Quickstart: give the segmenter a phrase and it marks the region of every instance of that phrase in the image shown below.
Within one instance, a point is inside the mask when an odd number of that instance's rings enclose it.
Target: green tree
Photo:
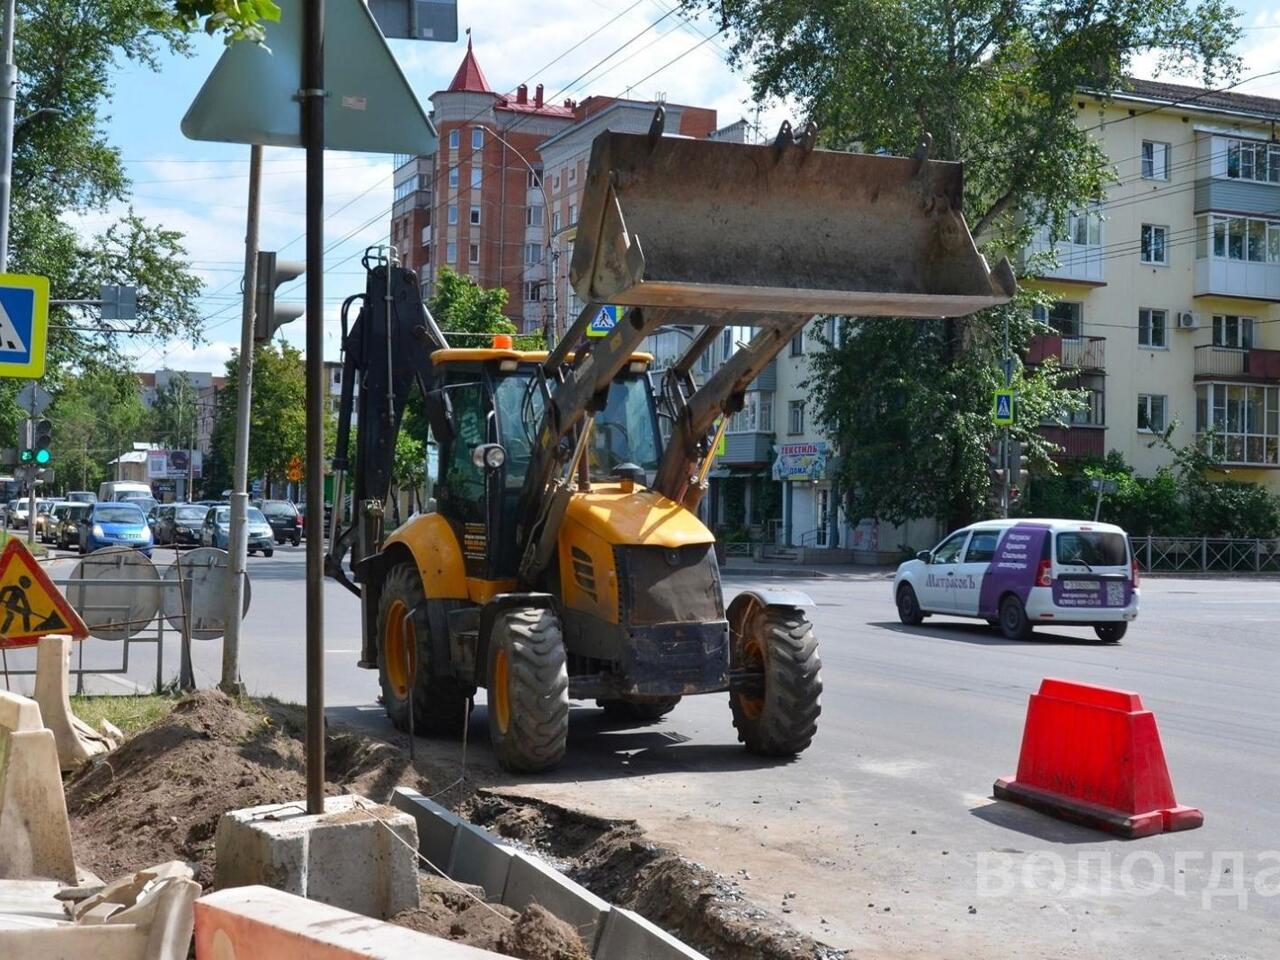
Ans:
[[[265,22],[279,22],[280,8],[271,0],[174,0],[171,11],[159,18],[165,26],[175,25],[180,29],[190,32],[200,29],[211,35],[221,34],[228,43],[239,40],[258,42],[263,41]]]
[[[183,373],[170,378],[164,389],[158,391],[151,408],[151,421],[150,432],[152,441],[175,448],[190,448],[197,428],[195,423],[198,407],[198,390]]]
[[[64,489],[97,489],[97,485],[110,477],[108,463],[122,453],[131,449],[133,442],[147,439],[148,412],[142,404],[137,375],[106,363],[89,363],[64,381],[47,414],[54,424],[53,462],[58,486]]]
[[[495,334],[514,335],[517,349],[533,350],[542,348],[544,342],[541,334],[518,335],[515,325],[503,313],[508,301],[508,291],[503,287],[487,289],[481,286],[471,277],[459,274],[448,267],[442,267],[436,279],[434,296],[429,302],[429,307],[440,328],[450,337],[451,347],[475,347],[488,345],[488,338]]]
[[[1041,224],[1060,236],[1069,214],[1100,198],[1114,176],[1106,155],[1077,115],[1078,90],[1120,90],[1135,56],[1156,50],[1162,70],[1196,72],[1207,86],[1232,79],[1239,65],[1231,49],[1240,36],[1235,10],[1222,0],[1167,0],[1139,5],[1122,0],[1078,0],[1045,4],[987,0],[686,0],[686,6],[714,8],[733,33],[732,60],[749,73],[757,98],[795,101],[818,126],[824,146],[910,156],[929,132],[932,158],[965,163],[964,214],[988,256],[1018,252]],[[995,433],[988,415],[1002,349],[1002,320],[1009,316],[1011,349],[1020,355],[1035,329],[1022,304],[968,318],[921,323],[901,320],[854,321],[843,344],[812,367],[816,414],[841,452],[841,479],[855,513],[895,519],[935,515],[957,523],[981,511],[989,484],[985,448]],[[1055,397],[1056,371],[1021,372],[1022,422],[1034,423],[1037,412],[1070,406],[1070,396]]]
[[[271,481],[284,481],[291,457],[305,458],[305,378],[301,351],[283,341],[260,345],[255,349],[250,420],[248,471],[249,478],[264,477]],[[212,444],[216,456],[208,486],[225,475],[229,485],[231,466],[234,462],[235,421],[238,404],[238,356],[234,356],[226,364],[227,385],[218,394],[212,433]]]

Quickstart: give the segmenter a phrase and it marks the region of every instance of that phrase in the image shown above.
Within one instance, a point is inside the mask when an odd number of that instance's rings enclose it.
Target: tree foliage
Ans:
[[[193,447],[196,430],[196,420],[199,402],[198,390],[183,373],[170,378],[164,389],[158,390],[150,410],[150,439],[154,442],[172,448],[188,449]]]
[[[229,43],[240,40],[263,42],[265,22],[279,22],[280,8],[271,0],[174,0],[171,10],[159,19],[166,26],[172,25],[189,32],[199,29],[210,35],[220,35]]]
[[[258,345],[254,353],[248,467],[249,478],[264,477],[271,481],[284,481],[290,461],[295,455],[305,461],[305,377],[301,351],[283,341]],[[239,356],[234,356],[226,364],[226,385],[218,394],[211,440],[215,455],[213,479],[222,479],[224,474],[229,484],[231,466],[234,462],[235,424],[239,400],[238,385]]]
[[[515,325],[503,313],[508,301],[508,293],[505,287],[483,288],[472,277],[460,274],[447,267],[442,267],[435,280],[435,292],[428,305],[440,328],[450,337],[451,346],[462,347],[487,346],[489,337],[495,334],[508,334],[514,336],[517,349],[538,349],[544,344],[540,334],[519,335]]]
[[[66,378],[47,414],[54,425],[52,452],[57,485],[61,488],[96,490],[99,483],[110,478],[108,463],[120,454],[132,449],[132,443],[146,438],[149,415],[142,403],[136,376],[109,363],[88,363],[76,375]]]

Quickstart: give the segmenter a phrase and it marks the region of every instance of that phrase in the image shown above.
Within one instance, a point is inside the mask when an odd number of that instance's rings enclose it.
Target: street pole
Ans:
[[[3,48],[3,64],[0,68],[0,273],[8,272],[8,247],[11,201],[12,173],[17,82],[17,69],[14,58],[16,19],[16,0],[5,0],[5,13],[2,36],[0,44]]]
[[[1010,473],[1011,460],[1010,451],[1010,430],[1007,425],[1002,428],[1001,455],[1002,479],[1000,500],[1001,506],[1001,516],[1006,519],[1009,515],[1011,482]],[[1003,364],[1004,382],[1006,389],[1012,387],[1012,358],[1010,354],[1009,319],[1006,311],[1003,322]],[[1016,414],[1016,403],[1012,403],[1010,412]]]
[[[307,811],[315,816],[324,812],[324,748],[323,599],[324,553],[323,473],[324,459],[324,305],[323,292],[324,246],[323,223],[324,181],[324,19],[324,0],[309,0],[305,3],[302,84],[299,93],[303,141],[306,152],[306,299],[305,371],[306,441],[305,475],[306,489],[306,736],[305,740]],[[343,504],[335,502],[332,509],[339,512]]]
[[[263,148],[255,143],[251,147],[250,158],[241,341],[238,362],[238,384],[229,541],[231,588],[228,594],[220,687],[223,691],[233,695],[241,692],[238,663],[247,557],[246,523],[247,519],[247,479],[252,383],[259,232],[260,190]]]
[[[28,484],[28,505],[27,540],[28,544],[34,544],[34,532],[36,513],[35,481],[38,470],[38,466],[33,462],[26,467],[26,476]],[[34,448],[36,413],[36,392],[33,388],[32,393],[29,413],[32,432],[31,442]]]

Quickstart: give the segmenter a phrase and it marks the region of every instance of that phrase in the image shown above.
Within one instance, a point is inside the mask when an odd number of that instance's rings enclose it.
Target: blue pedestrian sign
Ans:
[[[588,327],[586,335],[591,338],[597,338],[604,337],[616,327],[620,313],[620,308],[615,305],[602,305]]]
[[[1014,423],[1015,415],[1015,395],[1013,389],[996,389],[994,393],[994,402],[993,417],[995,425],[1004,426],[1009,426]]]
[[[49,284],[47,277],[31,275],[0,274],[0,377],[12,377],[38,379],[44,375],[48,318]]]

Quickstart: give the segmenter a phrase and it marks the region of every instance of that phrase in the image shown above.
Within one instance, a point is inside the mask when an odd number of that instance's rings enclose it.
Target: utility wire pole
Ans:
[[[238,363],[237,404],[229,540],[231,588],[228,593],[220,688],[232,696],[241,692],[238,664],[247,558],[247,482],[254,347],[255,311],[258,282],[258,264],[260,189],[263,147],[255,143],[250,149],[250,158],[241,341]]]
[[[1002,428],[1001,450],[1000,455],[1002,477],[1000,502],[1001,516],[1006,519],[1009,515],[1011,483],[1010,470],[1011,466],[1010,429],[1007,425]],[[1007,389],[1012,387],[1013,362],[1010,351],[1009,318],[1006,310],[1003,322],[1003,362],[1004,384]],[[1016,403],[1010,410],[1016,410]]]
[[[0,45],[3,49],[3,64],[0,68],[0,273],[8,273],[8,246],[10,219],[15,117],[17,86],[17,68],[14,60],[16,17],[16,0],[4,0],[5,6],[3,30]]]

